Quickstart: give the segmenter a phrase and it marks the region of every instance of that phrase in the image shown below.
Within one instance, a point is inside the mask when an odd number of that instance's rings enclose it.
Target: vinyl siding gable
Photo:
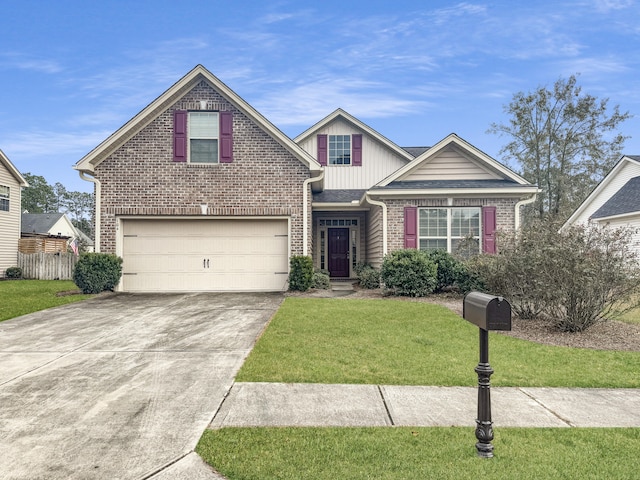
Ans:
[[[373,138],[343,119],[338,118],[299,143],[301,147],[316,158],[318,150],[317,135],[362,135],[360,158],[357,153],[353,165],[329,165],[325,167],[325,189],[368,189],[407,164],[407,162],[380,142]],[[353,157],[353,136],[352,139],[352,159]]]
[[[449,180],[486,180],[501,179],[502,177],[490,171],[482,166],[468,155],[453,146],[448,146],[431,159],[422,163],[418,168],[412,170],[397,180],[406,181]]]

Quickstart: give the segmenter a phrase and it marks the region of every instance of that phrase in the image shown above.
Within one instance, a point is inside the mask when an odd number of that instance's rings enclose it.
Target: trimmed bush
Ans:
[[[381,279],[384,283],[386,290],[395,295],[404,296],[419,297],[427,295],[433,292],[437,285],[437,265],[431,261],[426,252],[414,249],[401,249],[393,252],[385,257],[382,265],[381,274]]]
[[[437,292],[441,292],[446,289],[455,287],[461,273],[464,268],[461,263],[445,250],[438,249],[427,252],[428,257],[437,265],[437,284],[435,290]]]
[[[365,263],[357,263],[355,271],[357,276],[359,280],[359,284],[362,288],[369,289],[376,289],[380,287],[380,271],[374,268],[371,264]]]
[[[312,287],[318,289],[328,289],[331,287],[330,280],[330,276],[328,271],[319,269],[315,269],[313,276],[313,282]]]
[[[5,270],[5,274],[6,278],[11,279],[21,279],[23,273],[21,268],[19,267],[10,267]]]
[[[313,263],[310,256],[294,255],[290,259],[289,289],[289,291],[307,291],[313,285],[314,273]]]
[[[78,260],[73,273],[73,282],[86,294],[96,294],[105,291],[112,291],[118,283],[122,274],[122,259],[116,255],[99,253],[83,253]]]

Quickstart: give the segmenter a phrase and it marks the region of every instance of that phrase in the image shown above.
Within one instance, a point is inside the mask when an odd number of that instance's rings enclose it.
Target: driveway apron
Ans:
[[[161,471],[191,452],[230,388],[236,373],[283,298],[280,294],[224,294],[203,293],[159,295],[114,294],[17,318],[0,324],[0,479],[142,479]]]

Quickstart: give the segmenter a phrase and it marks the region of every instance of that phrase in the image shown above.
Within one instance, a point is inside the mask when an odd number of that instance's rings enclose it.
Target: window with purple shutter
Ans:
[[[417,248],[417,207],[404,207],[404,248]]]
[[[352,166],[362,166],[362,134],[352,134]]]
[[[327,166],[327,134],[317,134],[317,159],[321,166]]]
[[[187,111],[181,110],[174,110],[173,151],[173,162],[187,162]]]

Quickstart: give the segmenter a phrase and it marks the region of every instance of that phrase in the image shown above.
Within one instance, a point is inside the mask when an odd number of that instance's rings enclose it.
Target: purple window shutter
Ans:
[[[233,162],[233,117],[232,112],[220,112],[220,163],[229,163]]]
[[[404,207],[404,244],[405,248],[417,248],[417,207]]]
[[[317,159],[321,166],[327,166],[327,134],[317,134]]]
[[[492,254],[496,253],[496,241],[495,237],[496,225],[496,206],[487,206],[482,208],[483,233],[482,240],[483,238],[482,248],[484,253]]]
[[[362,134],[352,134],[352,166],[362,166]]]
[[[173,147],[173,162],[187,162],[187,111],[181,110],[175,110],[174,113]]]

